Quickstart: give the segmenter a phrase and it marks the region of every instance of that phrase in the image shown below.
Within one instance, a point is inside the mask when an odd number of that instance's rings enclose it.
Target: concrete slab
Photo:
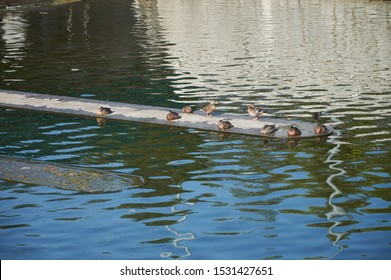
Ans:
[[[217,110],[209,118],[203,111],[197,111],[191,114],[182,113],[180,109],[140,105],[79,98],[24,92],[4,90],[0,90],[0,106],[7,107],[33,110],[91,117],[100,117],[95,113],[99,107],[110,107],[115,113],[99,118],[139,122],[195,129],[247,135],[259,137],[296,139],[307,138],[321,137],[329,135],[333,133],[332,127],[328,127],[328,132],[320,134],[314,132],[314,123],[303,122],[298,120],[293,120],[277,119],[270,117],[262,117],[258,120],[254,120],[247,114],[242,114],[222,113]],[[270,134],[261,134],[261,128],[266,124],[275,124],[278,130]],[[234,127],[224,131],[218,130],[218,124],[219,120],[226,120],[232,123]],[[292,125],[300,129],[302,133],[301,135],[292,137],[287,135],[288,128]],[[179,113],[181,118],[174,121],[166,121],[166,115],[171,110]]]
[[[21,158],[0,156],[0,179],[11,181],[44,186],[87,193],[92,193],[115,192],[128,188],[142,185],[144,181],[141,177],[133,175],[127,175],[117,174],[110,172],[61,164],[50,162],[37,161]]]

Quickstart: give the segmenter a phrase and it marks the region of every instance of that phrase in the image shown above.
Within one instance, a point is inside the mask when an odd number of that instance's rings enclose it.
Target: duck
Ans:
[[[233,126],[231,122],[224,120],[220,120],[218,123],[218,129],[221,130],[226,130],[232,128]]]
[[[321,112],[314,112],[312,115],[315,121],[315,122],[319,122],[319,120],[321,116]]]
[[[252,116],[254,120],[260,119],[259,118],[262,114],[266,112],[266,111],[260,108],[256,108],[253,103],[250,103],[247,110],[250,116]]]
[[[184,106],[182,110],[183,112],[184,113],[189,114],[193,113],[193,108],[192,110],[191,106]]]
[[[176,112],[170,110],[167,114],[166,117],[167,120],[170,121],[176,120],[181,118],[181,116]]]
[[[113,113],[115,112],[110,109],[112,108],[107,107],[103,107],[101,106],[96,112],[96,114],[100,116],[105,116]]]
[[[325,125],[321,124],[317,124],[314,129],[316,134],[320,134],[327,133],[329,130]]]
[[[302,134],[300,130],[296,127],[292,126],[290,126],[287,132],[288,136],[300,136]]]
[[[206,114],[206,116],[211,116],[211,113],[216,110],[216,108],[217,102],[213,100],[202,109]]]
[[[271,125],[266,124],[266,125],[263,126],[261,130],[261,131],[262,134],[266,134],[275,133],[273,132],[277,131],[277,127],[276,129],[275,124]]]

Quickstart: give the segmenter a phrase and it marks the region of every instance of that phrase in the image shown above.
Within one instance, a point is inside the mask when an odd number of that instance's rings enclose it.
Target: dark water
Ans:
[[[85,194],[37,185],[0,181],[0,259],[156,259],[165,258],[204,259],[391,259],[391,124],[391,1],[239,1],[233,0],[111,1],[81,1],[64,5],[9,9],[0,13],[0,88],[161,106],[182,107],[184,103],[197,105],[213,98],[219,102],[219,111],[243,112],[249,102],[264,106],[277,118],[294,118],[311,122],[311,112],[323,111],[322,121],[335,128],[336,133],[327,139],[290,142],[283,140],[266,140],[133,123],[109,122],[101,126],[91,119],[24,111],[0,109],[0,154],[85,167],[144,177],[145,185],[107,194]]]

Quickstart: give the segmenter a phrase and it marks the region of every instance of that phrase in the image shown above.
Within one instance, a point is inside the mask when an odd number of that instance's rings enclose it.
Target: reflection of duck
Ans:
[[[218,122],[218,126],[219,130],[226,130],[232,128],[233,126],[229,121],[221,120]]]
[[[215,102],[214,100],[212,101],[203,108],[203,110],[206,114],[207,116],[211,116],[211,114],[214,110],[215,112],[217,102]]]
[[[264,113],[266,112],[264,110],[260,108],[256,108],[253,103],[252,103],[248,105],[248,109],[247,110],[250,116],[251,116],[255,119],[254,120],[260,119],[258,118]]]
[[[110,110],[112,109],[108,107],[103,107],[101,106],[96,112],[97,115],[101,116],[105,116],[113,113],[115,111]]]
[[[174,112],[170,110],[166,116],[166,118],[169,122],[170,121],[176,120],[181,118],[181,116],[176,112]]]
[[[320,134],[327,133],[329,130],[325,125],[321,124],[317,124],[314,129],[316,134]]]
[[[264,125],[262,129],[261,128],[261,133],[266,134],[274,133],[277,129],[276,130],[275,124],[271,125],[266,125],[268,124]]]
[[[184,106],[183,108],[183,112],[187,114],[189,114],[193,112],[192,108],[189,106]]]
[[[290,136],[300,136],[302,134],[300,130],[296,127],[292,126],[290,126],[287,133],[289,137]]]
[[[96,120],[98,125],[100,126],[104,126],[106,123],[106,118],[97,117]]]

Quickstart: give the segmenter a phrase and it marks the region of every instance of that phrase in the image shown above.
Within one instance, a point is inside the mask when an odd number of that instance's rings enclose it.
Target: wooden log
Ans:
[[[327,127],[328,131],[317,135],[314,130],[315,124],[296,120],[275,119],[271,117],[262,117],[258,120],[254,120],[249,115],[245,114],[222,113],[217,110],[210,117],[201,111],[196,111],[191,114],[182,113],[182,109],[178,109],[162,107],[149,106],[80,98],[31,93],[5,90],[0,90],[0,106],[49,112],[101,118],[157,124],[211,131],[216,131],[224,133],[231,133],[270,138],[279,138],[294,139],[320,137],[330,135],[333,131],[332,127]],[[95,111],[102,106],[109,107],[115,112],[103,117],[97,115]],[[261,133],[262,126],[275,124],[277,131],[273,133],[267,134]],[[232,123],[233,128],[225,130],[219,130],[218,123],[221,120],[226,120]],[[290,126],[294,126],[300,129],[302,133],[300,136],[288,136],[287,131]],[[169,111],[179,112],[181,118],[174,121],[167,121],[166,116]]]

